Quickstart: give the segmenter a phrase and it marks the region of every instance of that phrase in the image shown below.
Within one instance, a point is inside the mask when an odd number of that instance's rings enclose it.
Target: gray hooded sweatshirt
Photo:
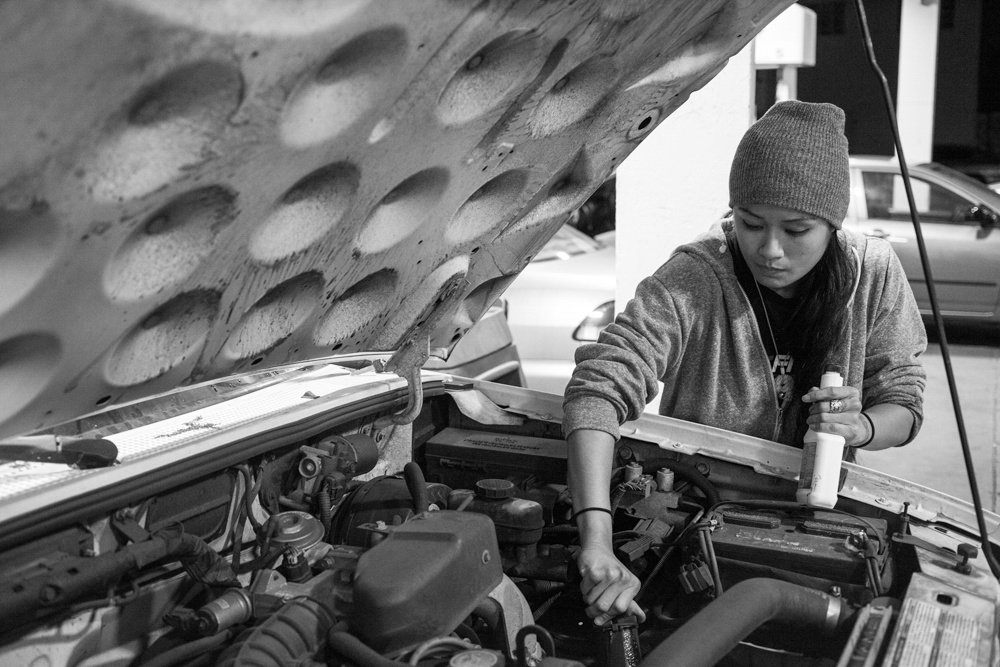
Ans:
[[[657,379],[665,384],[658,413],[800,447],[777,401],[770,364],[750,302],[740,286],[723,230],[728,220],[694,242],[680,247],[653,275],[643,280],[623,312],[602,333],[597,342],[579,347],[575,357],[577,365],[565,394],[563,430],[566,436],[578,429],[597,429],[618,438],[620,424],[637,418],[658,390]],[[922,422],[922,396],[926,375],[918,358],[927,346],[925,330],[912,293],[897,257],[887,242],[843,230],[836,234],[858,261],[859,269],[846,323],[846,334],[827,360],[845,367],[844,383],[860,389],[864,408],[883,403],[899,404],[912,411],[915,421],[907,442],[915,437]],[[794,400],[799,401],[809,388],[797,388]]]

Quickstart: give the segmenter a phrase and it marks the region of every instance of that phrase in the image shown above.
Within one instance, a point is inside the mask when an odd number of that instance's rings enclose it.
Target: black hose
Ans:
[[[239,574],[243,574],[273,567],[277,560],[283,553],[283,547],[279,546],[272,546],[269,550],[257,557],[245,563],[241,563],[238,570]]]
[[[327,649],[339,658],[345,659],[349,662],[360,667],[400,667],[401,663],[385,657],[365,644],[355,636],[339,628],[334,628],[327,634]],[[331,664],[341,664],[341,660],[327,662]]]
[[[257,519],[253,512],[253,502],[258,493],[263,481],[263,476],[261,476],[259,481],[255,484],[249,466],[245,464],[240,464],[237,468],[244,480],[244,490],[243,501],[244,507],[247,517],[254,529],[258,534],[261,530],[262,526],[261,522]]]
[[[741,581],[707,606],[660,644],[643,660],[640,667],[709,667],[716,664],[744,639],[765,622],[773,620],[794,623],[797,628],[833,634],[846,618],[849,610],[839,599],[815,590],[772,579],[757,578]]]
[[[883,100],[889,121],[909,206],[922,267],[941,348],[942,357],[952,401],[966,471],[968,477],[984,555],[995,578],[1000,579],[1000,564],[993,553],[980,496],[953,369],[943,320],[940,311],[925,242],[923,237],[904,153],[900,137],[891,93],[886,77],[877,62],[862,0],[854,0],[864,44],[869,63],[880,82]]]
[[[232,631],[228,630],[214,635],[189,641],[163,652],[148,660],[141,662],[141,667],[172,667],[176,665],[184,664],[202,655],[223,646],[231,639]]]
[[[716,488],[696,467],[673,459],[658,458],[646,460],[642,464],[643,474],[653,474],[661,468],[667,468],[673,471],[674,473],[700,490],[708,500],[711,506],[721,501],[721,496]]]
[[[326,603],[313,598],[296,598],[286,603],[277,611],[247,633],[225,652],[219,661],[219,667],[235,667],[239,665],[253,665],[260,667],[300,664],[303,659],[317,654],[323,646],[324,641],[335,622],[333,613]]]
[[[318,500],[320,520],[324,530],[324,539],[329,532],[332,519],[332,502],[331,495],[327,486],[326,480],[324,479],[321,490],[318,495]]]
[[[414,513],[419,514],[428,511],[430,503],[427,485],[422,471],[417,463],[411,461],[405,464],[403,471],[404,480],[414,502]]]

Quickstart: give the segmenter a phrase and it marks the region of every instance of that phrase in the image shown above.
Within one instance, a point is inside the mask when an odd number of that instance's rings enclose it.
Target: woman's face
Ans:
[[[833,229],[826,221],[795,210],[765,204],[754,204],[734,208],[735,230],[740,250],[755,279],[760,284],[787,298],[794,296],[797,284],[821,259],[833,233]]]

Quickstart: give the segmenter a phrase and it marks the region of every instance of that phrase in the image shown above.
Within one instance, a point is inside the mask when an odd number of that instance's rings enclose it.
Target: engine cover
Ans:
[[[354,612],[350,620],[352,633],[380,652],[388,652],[450,632],[461,623],[488,594],[502,582],[503,575],[496,533],[492,522],[486,515],[449,511],[423,513],[390,531],[385,539],[361,556],[357,567],[354,589]]]

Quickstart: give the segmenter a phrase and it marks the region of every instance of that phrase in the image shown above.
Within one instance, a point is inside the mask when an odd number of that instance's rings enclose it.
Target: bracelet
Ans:
[[[866,446],[872,442],[875,436],[875,431],[873,422],[869,415],[864,412],[860,412],[860,415],[865,418],[868,422],[870,431],[870,435],[868,439],[863,443],[855,447],[862,448]]]
[[[613,517],[613,513],[610,509],[602,507],[588,507],[576,512],[572,516],[572,521],[575,521],[581,515],[585,513],[594,511],[605,512],[609,515]]]

